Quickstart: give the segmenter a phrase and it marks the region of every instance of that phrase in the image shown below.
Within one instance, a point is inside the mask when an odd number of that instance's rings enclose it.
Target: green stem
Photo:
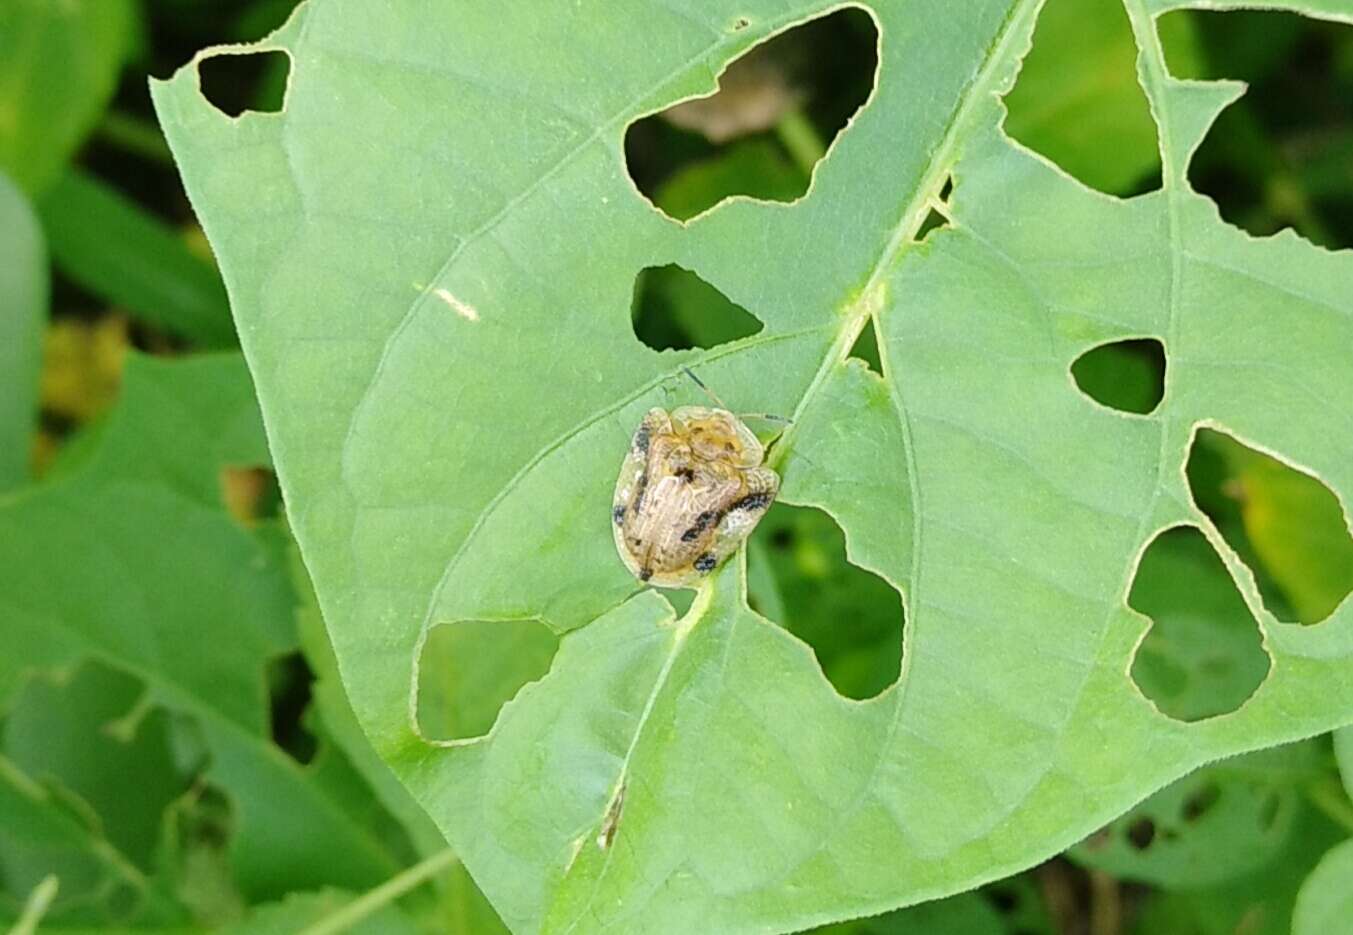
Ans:
[[[299,935],[337,935],[455,863],[457,859],[452,851],[445,850],[428,858],[396,875],[380,886],[371,890],[328,917],[304,929]]]
[[[97,128],[96,133],[101,140],[145,159],[167,165],[173,165],[172,154],[160,130],[148,121],[109,110]]]
[[[776,134],[799,169],[807,176],[811,175],[813,168],[825,154],[826,150],[821,138],[813,124],[800,109],[796,108],[785,113],[775,127]]]
[[[58,892],[59,880],[55,875],[48,875],[35,887],[28,900],[20,917],[9,931],[9,935],[32,935],[37,932],[38,926]]]

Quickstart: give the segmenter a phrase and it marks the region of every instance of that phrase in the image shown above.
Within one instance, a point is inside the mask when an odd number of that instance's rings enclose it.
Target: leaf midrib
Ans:
[[[992,90],[992,75],[1005,61],[1013,30],[1023,14],[1044,0],[1015,0],[982,66],[961,93],[944,135],[901,218],[870,271],[864,287],[846,304],[846,314],[830,347],[794,412],[793,420],[775,448],[775,460],[781,460],[792,447],[792,431],[831,372],[845,360],[867,321],[873,320],[886,384],[898,419],[906,455],[912,508],[913,542],[910,588],[915,606],[920,566],[920,493],[917,481],[910,423],[897,380],[891,378],[892,366],[880,316],[888,304],[882,281],[916,243],[915,238],[952,167],[953,154],[983,93]],[[884,742],[879,745],[870,774],[854,800],[843,807],[842,814],[848,816],[859,807],[876,780],[884,755],[900,723],[908,655],[904,646],[902,671],[893,691],[894,710]],[[677,638],[672,645],[618,773],[616,789],[623,783],[647,720],[661,692],[668,686],[667,674],[687,641]],[[570,935],[595,900],[610,864],[609,853],[583,909],[562,935]],[[698,602],[683,621],[683,630],[693,628],[704,616],[708,605]],[[707,581],[699,593],[704,599],[713,584]]]

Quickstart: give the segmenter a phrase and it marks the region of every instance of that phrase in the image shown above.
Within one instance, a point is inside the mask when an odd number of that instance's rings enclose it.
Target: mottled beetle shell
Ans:
[[[616,485],[612,516],[616,546],[625,565],[640,580],[660,588],[692,587],[721,563],[747,538],[778,492],[779,476],[762,465],[764,450],[759,440],[736,416],[722,409],[691,406],[668,411],[656,408],[648,412],[635,433]]]

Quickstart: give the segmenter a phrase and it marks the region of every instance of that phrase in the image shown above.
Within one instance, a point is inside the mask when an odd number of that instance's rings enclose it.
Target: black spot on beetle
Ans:
[[[638,577],[640,581],[647,582],[652,576],[654,571],[650,568],[644,568],[640,570]]]
[[[695,560],[693,564],[694,569],[701,573],[706,573],[712,570],[716,564],[716,559],[712,553],[704,553]]]
[[[692,527],[686,530],[681,537],[682,541],[687,542],[695,541],[701,534],[711,526],[717,524],[723,517],[723,512],[706,510],[697,516]]]
[[[648,452],[650,440],[650,433],[647,426],[640,426],[636,431],[632,443],[634,448],[639,451],[646,454]]]
[[[769,493],[756,493],[747,495],[734,503],[730,509],[738,509],[751,511],[764,508],[770,504],[772,497]]]
[[[675,476],[679,477],[684,481],[688,483],[692,482],[695,477],[694,471],[689,467],[682,467],[674,472]]]
[[[622,525],[626,513],[626,509],[624,505],[618,505],[613,508],[612,518],[613,516],[613,522],[617,525]]]
[[[636,485],[636,491],[633,502],[633,510],[637,513],[642,510],[642,504],[648,481],[648,475],[646,471],[639,476]]]

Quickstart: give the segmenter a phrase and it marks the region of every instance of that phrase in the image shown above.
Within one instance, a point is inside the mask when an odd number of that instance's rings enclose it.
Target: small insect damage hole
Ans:
[[[1150,544],[1142,558],[1129,595],[1129,606],[1151,619],[1151,627],[1135,655],[1130,676],[1142,692],[1165,714],[1180,721],[1195,721],[1236,711],[1258,688],[1267,676],[1271,663],[1261,644],[1258,628],[1226,568],[1206,538],[1195,527],[1176,527],[1161,534]]]
[[[791,202],[806,194],[814,168],[874,89],[878,58],[878,30],[871,16],[860,8],[847,7],[791,28],[760,43],[729,64],[714,95],[681,102],[629,125],[624,144],[626,167],[635,185],[662,213],[682,222],[732,196],[743,195],[766,201]]]
[[[880,376],[883,375],[880,352],[873,318],[869,318],[850,351],[848,356],[863,361],[869,369]]]
[[[182,882],[175,890],[175,895],[189,910],[195,918],[228,918],[243,915],[248,908],[242,895],[232,887],[223,886],[217,882],[234,879],[233,848],[239,823],[232,795],[199,777],[190,790],[170,806],[165,816],[166,832],[163,850],[175,857],[177,866],[182,868]]]
[[[1156,829],[1154,821],[1148,817],[1140,817],[1128,826],[1125,836],[1127,841],[1137,850],[1147,850],[1156,839]]]
[[[947,207],[953,188],[953,182],[952,177],[947,177],[936,201],[932,203],[925,217],[913,238],[916,243],[924,242],[933,231],[947,227],[951,225]]]
[[[1019,908],[1020,900],[1020,893],[1016,890],[998,885],[986,888],[984,892],[993,908],[1002,915],[1007,915],[1013,913]]]
[[[1196,36],[1195,48],[1166,48],[1168,68],[1178,77],[1204,80],[1237,79],[1247,82],[1246,94],[1220,114],[1194,156],[1188,172],[1192,186],[1215,201],[1224,220],[1259,237],[1290,227],[1311,241],[1330,248],[1353,247],[1353,187],[1347,167],[1353,155],[1353,73],[1348,64],[1353,46],[1353,28],[1286,12],[1255,10],[1215,11],[1189,10],[1172,12],[1161,18],[1161,29],[1185,30]]]
[[[765,327],[761,321],[692,271],[676,265],[644,268],[636,277],[631,310],[631,319],[635,336],[648,347],[656,351],[669,350],[708,349],[757,334]]]
[[[1185,469],[1195,504],[1209,517],[1226,541],[1253,572],[1266,609],[1281,621],[1308,624],[1322,622],[1341,604],[1353,588],[1353,540],[1345,513],[1333,491],[1316,477],[1253,448],[1222,431],[1204,428],[1198,430]]]
[[[1261,800],[1257,817],[1259,829],[1264,833],[1274,828],[1278,821],[1283,801],[1277,792],[1270,791]]]
[[[304,657],[298,650],[274,658],[268,662],[265,672],[266,683],[268,687],[271,735],[276,745],[302,765],[312,761],[318,748],[318,741],[306,722],[312,699],[314,675]]]
[[[775,503],[752,535],[749,551],[749,604],[758,612],[780,624],[811,646],[827,678],[839,693],[854,700],[873,697],[893,683],[899,676],[902,645],[903,606],[899,593],[884,579],[847,561],[844,533],[831,515],[819,509]]]
[[[1004,101],[1008,112],[1005,131],[1017,141],[1048,158],[1085,185],[1110,194],[1127,196],[1160,188],[1161,178],[1156,126],[1136,73],[1137,46],[1121,0],[1049,0],[1039,17],[1032,48],[1023,63],[1017,82]],[[1187,43],[1189,37],[1177,29],[1161,29],[1161,39],[1167,48]]]
[[[237,117],[246,112],[280,113],[283,109],[291,65],[290,55],[280,50],[242,53],[221,52],[203,59],[197,64],[202,94],[218,110],[231,117]]]
[[[417,723],[423,737],[436,741],[464,740],[488,734],[503,707],[526,685],[546,676],[559,645],[559,637],[544,624],[533,620],[503,620],[495,621],[463,621],[435,626],[428,634],[419,659],[417,693]]]
[[[1180,817],[1184,822],[1189,824],[1196,823],[1211,811],[1221,799],[1222,791],[1220,786],[1214,782],[1208,782],[1185,798],[1181,806]]]
[[[228,514],[241,525],[250,528],[256,527],[260,522],[280,516],[282,503],[280,489],[275,474],[271,469],[263,467],[242,467],[226,466],[221,469],[218,479],[222,500]]]
[[[980,904],[984,904],[997,916],[995,925],[965,926],[952,929],[946,926],[924,930],[928,932],[950,931],[959,932],[1003,932],[1009,935],[1031,935],[1053,931],[1055,926],[1049,915],[1049,903],[1039,889],[1039,881],[1034,873],[1027,873],[989,884],[976,891]]]
[[[1145,415],[1154,411],[1163,400],[1167,364],[1164,345],[1154,337],[1115,341],[1094,347],[1084,353],[1072,363],[1071,372],[1078,388],[1093,400],[1109,408],[1128,413]]]

